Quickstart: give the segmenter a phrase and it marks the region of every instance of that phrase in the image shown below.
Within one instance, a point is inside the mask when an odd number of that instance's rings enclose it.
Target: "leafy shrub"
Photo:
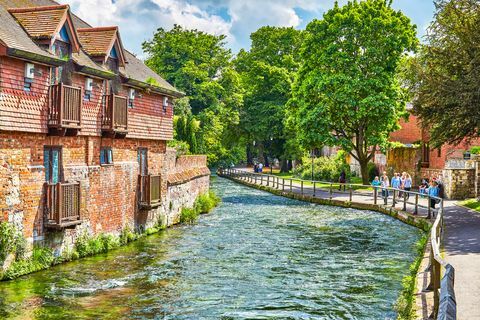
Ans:
[[[31,258],[25,259],[21,259],[13,263],[8,270],[4,273],[3,278],[6,279],[13,279],[23,275],[45,269],[51,266],[55,260],[53,252],[51,249],[43,247],[34,247]]]
[[[350,167],[346,161],[346,153],[340,150],[335,156],[325,157],[319,157],[314,159],[313,169],[314,173],[313,177],[315,181],[316,180],[331,181],[337,182],[343,169],[344,170],[348,180],[351,175]],[[311,172],[312,172],[311,158],[307,157],[304,157],[302,162],[303,164],[299,166],[294,170],[293,174],[301,179],[310,180],[312,176]]]
[[[138,235],[132,231],[132,229],[128,226],[122,230],[120,235],[119,240],[120,245],[126,245],[126,244],[135,240],[138,238]]]
[[[22,234],[13,224],[6,222],[2,222],[0,225],[0,265],[9,254],[15,254],[16,260],[21,260],[25,256],[26,248],[26,241]]]
[[[196,208],[182,208],[180,216],[180,222],[183,223],[193,223],[198,219],[199,213],[194,209]]]
[[[470,148],[470,153],[473,154],[480,154],[480,146],[474,146]]]

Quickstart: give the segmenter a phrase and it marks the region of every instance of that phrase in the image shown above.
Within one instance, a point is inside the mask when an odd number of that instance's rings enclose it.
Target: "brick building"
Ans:
[[[16,223],[30,242],[47,242],[51,240],[61,245],[84,230],[92,234],[118,232],[127,225],[141,229],[162,220],[164,224],[176,223],[181,205],[190,205],[198,194],[208,189],[209,173],[204,156],[175,158],[175,150],[167,150],[167,141],[173,138],[173,100],[183,95],[145,65],[131,53],[124,49],[118,28],[114,26],[95,28],[75,16],[67,5],[62,5],[50,0],[0,0],[0,219]]]

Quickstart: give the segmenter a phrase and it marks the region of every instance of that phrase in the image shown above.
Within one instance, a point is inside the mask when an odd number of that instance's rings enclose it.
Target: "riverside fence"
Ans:
[[[425,292],[433,292],[433,308],[430,318],[444,320],[456,320],[456,303],[454,289],[454,268],[441,257],[440,250],[442,244],[444,228],[444,202],[442,198],[430,196],[426,194],[394,188],[386,188],[357,184],[307,180],[293,178],[246,171],[233,168],[219,168],[218,174],[234,180],[246,182],[252,184],[264,186],[281,191],[285,193],[299,194],[303,196],[312,196],[317,198],[342,201],[363,204],[371,204],[380,208],[393,208],[417,216],[423,216],[427,219],[434,219],[430,232],[429,247],[430,251],[429,266],[425,271],[429,273],[430,283],[424,288]]]

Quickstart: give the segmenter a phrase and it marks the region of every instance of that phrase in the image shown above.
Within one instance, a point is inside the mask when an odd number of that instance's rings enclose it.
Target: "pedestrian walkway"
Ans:
[[[467,320],[480,319],[480,213],[458,206],[455,203],[449,202],[445,204],[444,216],[445,218],[445,231],[444,242],[445,258],[455,269],[455,290],[457,305],[457,320]]]
[[[455,201],[445,200],[444,204],[445,230],[444,240],[445,260],[455,268],[455,292],[457,304],[457,320],[480,320],[480,213],[457,205]],[[323,189],[314,189],[312,185],[302,185],[298,182],[286,183],[280,178],[276,181],[258,180],[253,182],[260,185],[269,186],[278,189],[325,199],[331,199],[371,204],[373,200],[373,192],[365,190],[354,192],[351,196],[349,191],[341,192],[336,188],[332,191]],[[418,213],[419,217],[427,217],[427,199],[420,199]],[[409,212],[413,212],[414,204],[410,198],[406,205]],[[404,206],[402,200],[392,205],[398,209]],[[378,197],[379,205],[383,199]]]

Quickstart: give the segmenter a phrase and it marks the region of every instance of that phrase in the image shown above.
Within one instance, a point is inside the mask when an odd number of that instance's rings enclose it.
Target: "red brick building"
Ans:
[[[178,218],[179,205],[189,205],[197,194],[208,189],[208,170],[205,157],[187,157],[175,159],[175,150],[167,151],[167,141],[173,138],[173,100],[183,95],[124,48],[117,26],[94,28],[72,14],[69,7],[49,0],[0,0],[0,220],[7,220],[19,226],[31,242],[53,240],[63,244],[69,237],[73,239],[80,229],[93,234],[104,232],[118,232],[126,226],[142,228],[162,220],[164,224],[174,223]],[[184,199],[178,190],[186,190],[188,197]]]

